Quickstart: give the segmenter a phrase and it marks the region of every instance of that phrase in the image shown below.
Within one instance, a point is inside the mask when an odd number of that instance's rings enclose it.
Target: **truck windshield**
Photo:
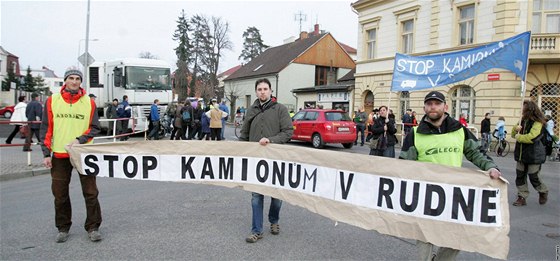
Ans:
[[[170,69],[164,68],[140,67],[126,66],[126,89],[153,90],[170,90],[171,88],[169,77],[170,73]]]

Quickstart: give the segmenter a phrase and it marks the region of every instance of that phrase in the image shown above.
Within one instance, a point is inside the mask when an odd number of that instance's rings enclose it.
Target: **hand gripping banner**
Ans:
[[[494,42],[483,46],[456,52],[425,56],[412,56],[396,53],[391,91],[415,91],[450,84],[470,78],[493,68],[500,68],[509,70],[513,72],[525,81],[530,39],[530,32],[526,32],[498,42]]]
[[[430,242],[436,245],[473,252],[478,252],[494,258],[506,259],[509,251],[509,212],[507,200],[507,184],[501,180],[492,180],[485,172],[418,162],[384,158],[365,155],[274,144],[264,146],[251,142],[217,141],[144,141],[134,142],[86,145],[75,145],[69,150],[72,162],[80,174],[122,179],[203,183],[242,189],[278,198],[334,220],[393,236]]]

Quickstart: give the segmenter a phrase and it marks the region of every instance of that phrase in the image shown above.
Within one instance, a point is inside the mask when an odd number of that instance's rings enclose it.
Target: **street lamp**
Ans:
[[[81,42],[87,40],[85,39],[80,39],[79,42],[78,50],[78,54],[77,58],[79,58],[81,54]],[[100,40],[96,38],[94,39],[89,39],[90,43],[92,41],[98,41]],[[77,64],[78,68],[80,68],[79,62],[79,60]]]

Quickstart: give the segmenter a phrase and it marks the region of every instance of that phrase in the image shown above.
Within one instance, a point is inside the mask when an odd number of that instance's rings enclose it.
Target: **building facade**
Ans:
[[[545,114],[552,116],[556,123],[555,133],[558,134],[560,118],[560,1],[536,0],[532,1],[512,0],[479,1],[475,0],[456,0],[452,1],[430,0],[397,1],[375,0],[360,0],[351,5],[359,15],[358,55],[354,96],[356,109],[362,106],[368,111],[383,105],[390,105],[399,120],[406,109],[410,108],[418,113],[418,118],[423,116],[423,97],[431,90],[440,91],[446,95],[451,116],[457,118],[462,113],[467,113],[469,125],[479,128],[485,113],[492,113],[491,123],[495,123],[500,115],[505,118],[508,130],[519,121],[522,106],[521,95],[521,79],[511,72],[503,69],[493,69],[463,81],[422,91],[408,92],[390,92],[395,53],[402,53],[415,56],[443,53],[468,49],[508,38],[527,31],[532,31],[525,97],[537,102]]]
[[[313,33],[302,32],[297,40],[278,46],[269,48],[236,71],[224,80],[225,86],[225,93],[231,94],[235,93],[237,97],[235,107],[241,106],[248,108],[256,98],[254,84],[257,79],[268,78],[272,85],[273,95],[277,97],[278,101],[286,106],[291,110],[296,110],[300,100],[291,92],[295,88],[324,85],[328,82],[334,82],[356,67],[354,61],[337,40],[329,33],[321,33],[317,30]]]

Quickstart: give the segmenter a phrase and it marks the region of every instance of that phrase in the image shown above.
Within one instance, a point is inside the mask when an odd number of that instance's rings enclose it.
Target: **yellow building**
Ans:
[[[449,85],[413,92],[390,92],[395,52],[416,56],[427,55],[468,49],[508,38],[527,31],[532,31],[525,96],[536,101],[545,113],[552,116],[556,124],[555,133],[558,134],[560,119],[560,1],[556,0],[492,0],[488,1],[470,0],[360,0],[351,5],[359,15],[358,56],[355,78],[354,108],[364,107],[369,111],[382,105],[389,105],[399,120],[406,108],[410,108],[418,113],[417,120],[423,116],[423,98],[430,90],[438,90],[446,95],[450,115],[458,119],[461,113],[467,113],[469,125],[478,128],[486,112],[492,113],[491,121],[494,125],[500,115],[505,117],[508,132],[519,119],[521,110],[521,78],[509,71],[501,69],[493,69],[466,80]]]

